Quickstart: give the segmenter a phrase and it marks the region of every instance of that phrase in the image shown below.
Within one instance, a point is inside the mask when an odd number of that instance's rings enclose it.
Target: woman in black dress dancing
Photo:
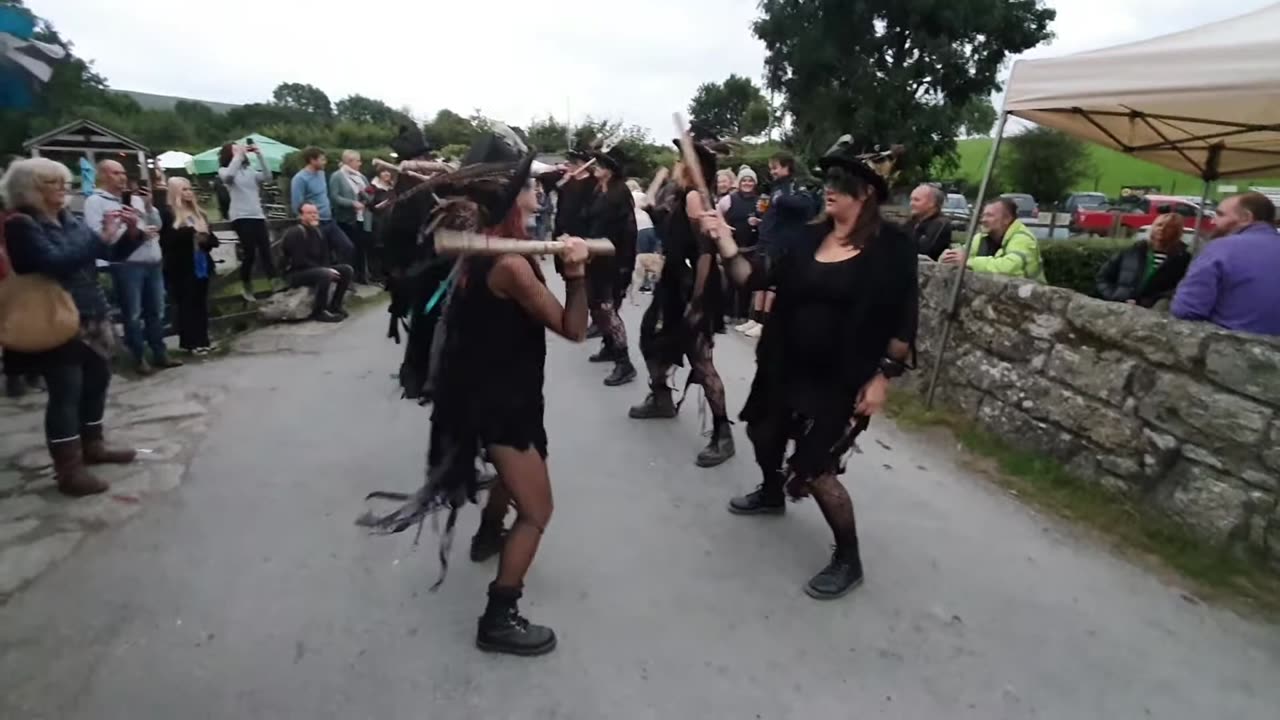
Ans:
[[[725,386],[713,362],[714,337],[723,327],[723,292],[720,267],[715,258],[715,243],[702,229],[701,218],[707,211],[719,217],[712,208],[706,206],[696,189],[692,170],[678,162],[672,176],[678,189],[672,196],[670,206],[662,209],[657,219],[663,227],[664,265],[650,305],[641,321],[640,346],[650,376],[650,392],[644,402],[631,408],[629,414],[634,419],[674,418],[679,411],[667,379],[673,366],[682,365],[685,357],[690,361],[690,374],[685,385],[698,384],[702,386],[713,421],[711,440],[697,456],[696,465],[713,468],[734,456],[735,449],[726,408]],[[696,142],[695,147],[707,186],[715,186],[716,155],[704,142]]]
[[[424,487],[403,509],[382,518],[365,518],[361,523],[391,533],[408,528],[432,510],[450,508],[441,553],[444,562],[459,507],[475,500],[481,482],[477,465],[482,455],[497,468],[498,484],[492,487],[477,539],[501,545],[499,569],[488,591],[488,604],[478,623],[477,646],[482,650],[528,656],[549,653],[557,643],[553,630],[526,621],[517,610],[524,579],[552,513],[543,392],[547,329],[576,343],[585,340],[588,313],[585,283],[586,246],[580,238],[569,238],[562,256],[566,293],[564,306],[547,287],[535,259],[522,255],[472,256],[459,261],[436,334],[431,365],[435,391],[427,479]],[[437,192],[443,197],[441,228],[472,230],[498,237],[526,239],[527,220],[537,209],[536,192],[529,175],[533,154],[512,130],[502,126],[473,146],[462,166]],[[502,531],[503,516],[513,503],[518,515],[510,531]]]
[[[764,480],[756,491],[729,501],[729,511],[738,515],[784,514],[787,495],[795,500],[812,494],[836,538],[831,563],[808,582],[804,590],[815,599],[840,598],[862,582],[863,576],[852,500],[837,476],[844,471],[843,459],[868,421],[884,407],[889,380],[904,373],[915,338],[918,302],[916,250],[909,237],[894,225],[880,221],[880,206],[889,193],[883,167],[875,167],[853,151],[851,138],[844,136],[820,161],[825,183],[825,213],[811,224],[808,241],[771,263],[762,257],[750,264],[737,250],[721,219],[711,213],[703,217],[707,227],[715,229],[718,246],[732,281],[753,288],[777,287],[774,311],[757,346],[757,370],[741,418],[746,424]],[[788,442],[794,442],[794,451],[783,465]]]

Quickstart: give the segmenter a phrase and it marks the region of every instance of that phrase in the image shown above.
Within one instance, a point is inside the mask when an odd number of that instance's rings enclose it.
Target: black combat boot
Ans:
[[[781,515],[786,513],[786,503],[781,474],[776,472],[767,475],[765,482],[758,486],[756,490],[745,495],[732,498],[727,506],[730,513],[740,515]]]
[[[604,381],[604,385],[611,387],[615,387],[627,384],[635,380],[637,373],[635,368],[629,358],[624,353],[617,357],[616,363],[612,372]]]
[[[607,340],[603,342],[599,351],[588,358],[590,363],[603,363],[616,361],[618,358],[617,354]]]
[[[732,435],[730,422],[726,419],[718,419],[715,423],[709,444],[698,454],[696,463],[699,467],[708,468],[718,466],[733,457],[735,453],[735,447]]]
[[[677,411],[672,395],[672,390],[664,385],[651,386],[651,391],[643,403],[630,408],[629,417],[636,419],[668,419],[676,417]]]
[[[820,600],[831,600],[841,598],[863,583],[863,571],[856,537],[850,541],[838,543],[833,551],[830,563],[806,584],[805,591],[810,597]]]
[[[524,656],[536,656],[551,652],[556,646],[556,637],[554,631],[548,627],[531,623],[519,614],[517,604],[522,595],[521,588],[505,588],[490,584],[488,594],[488,604],[478,623],[476,646],[483,651]]]
[[[481,523],[476,533],[471,540],[470,553],[470,558],[472,562],[480,563],[484,562],[500,553],[506,541],[507,533],[501,518],[490,519],[486,516],[482,516]]]

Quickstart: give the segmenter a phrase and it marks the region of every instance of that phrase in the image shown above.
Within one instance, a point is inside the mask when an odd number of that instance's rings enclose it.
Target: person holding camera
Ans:
[[[220,150],[218,177],[227,189],[230,199],[227,217],[236,233],[243,253],[240,268],[242,295],[246,301],[254,302],[251,277],[256,260],[260,255],[263,269],[275,289],[277,274],[271,250],[269,233],[261,200],[261,188],[272,181],[272,174],[261,151],[252,138],[248,137],[243,144],[227,143]]]

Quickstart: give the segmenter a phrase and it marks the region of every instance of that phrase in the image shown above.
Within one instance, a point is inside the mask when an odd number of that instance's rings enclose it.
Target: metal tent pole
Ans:
[[[941,338],[936,351],[937,355],[931,374],[926,400],[926,408],[932,408],[945,358],[946,346],[950,337],[952,326],[956,318],[958,304],[967,268],[967,263],[962,263],[959,268],[950,296]],[[968,251],[976,231],[990,181],[1008,117],[1007,112],[1001,112],[988,158],[984,174],[965,236],[965,249]]]
[[[1204,182],[1202,196],[1197,211],[1191,250],[1193,254],[1198,251],[1201,241],[1201,226],[1204,216],[1210,190],[1210,183],[1217,178],[1219,173],[1220,159],[1223,147],[1220,142],[1209,147],[1204,171],[1202,175]]]

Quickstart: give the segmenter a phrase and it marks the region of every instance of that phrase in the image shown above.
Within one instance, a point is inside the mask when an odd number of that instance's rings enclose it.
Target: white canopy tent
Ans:
[[[193,155],[179,151],[169,151],[156,156],[156,161],[164,170],[172,170],[187,169],[193,160]]]
[[[1206,199],[1210,182],[1226,177],[1250,177],[1280,167],[1280,7],[1278,3],[1244,15],[1144,41],[1057,58],[1018,61],[1013,66],[976,204],[982,206],[1008,117],[1013,116],[1203,179]],[[927,400],[932,404],[966,270],[963,264],[954,284]],[[975,234],[979,212],[972,213],[967,237]]]

